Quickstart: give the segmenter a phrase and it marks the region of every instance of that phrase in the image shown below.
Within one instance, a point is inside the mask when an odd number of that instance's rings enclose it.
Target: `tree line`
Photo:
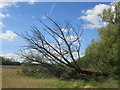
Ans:
[[[3,65],[17,65],[17,66],[21,64],[20,62],[15,61],[15,60],[2,57],[0,57],[0,59],[2,62],[0,64]]]

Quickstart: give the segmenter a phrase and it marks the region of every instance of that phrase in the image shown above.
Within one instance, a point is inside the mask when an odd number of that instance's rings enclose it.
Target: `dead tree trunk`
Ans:
[[[81,73],[89,75],[93,74],[93,72],[89,71],[82,70],[80,66],[77,64],[76,59],[80,58],[81,51],[80,53],[81,43],[82,39],[81,39],[83,32],[84,27],[82,27],[83,25],[83,23],[81,23],[81,27],[77,28],[77,29],[72,26],[69,22],[66,22],[66,23],[65,27],[60,27],[60,25],[55,22],[55,21],[48,17],[47,17],[50,21],[53,25],[54,23],[54,28],[51,28],[51,27],[47,25],[39,19],[38,19],[43,26],[44,26],[42,30],[38,29],[34,24],[29,30],[33,33],[31,34],[30,35],[27,31],[26,34],[27,35],[19,35],[28,42],[28,46],[25,46],[29,49],[33,49],[37,51],[37,53],[41,53],[40,54],[42,57],[42,58],[38,60],[34,58],[33,56],[31,60],[30,58],[29,60],[37,62],[42,63],[42,61],[39,61],[43,58],[47,59],[47,63],[48,62],[52,64],[57,64],[62,67],[67,66],[74,69],[75,70],[79,73]],[[23,56],[24,57],[25,57],[24,53]],[[74,63],[71,63],[72,62]]]

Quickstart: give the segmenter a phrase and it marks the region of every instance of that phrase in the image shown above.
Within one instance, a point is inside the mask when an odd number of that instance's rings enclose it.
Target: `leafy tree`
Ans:
[[[13,59],[11,59],[0,57],[0,60],[3,62],[0,64],[5,65],[20,65],[20,62],[18,62]]]
[[[118,53],[118,46],[120,46],[118,43],[120,41],[119,38],[120,22],[120,2],[116,2],[118,3],[114,3],[113,5],[115,8],[113,11],[112,8],[108,9],[109,10],[104,10],[102,14],[100,16],[104,22],[108,23],[105,27],[99,28],[99,32],[100,40],[96,42],[94,42],[94,39],[91,43],[86,50],[86,58],[87,58],[89,62],[90,60],[91,68],[93,67],[94,69],[103,73],[106,73],[112,75],[112,74],[115,75],[115,74],[118,75],[119,71],[119,70],[118,66],[119,68]]]

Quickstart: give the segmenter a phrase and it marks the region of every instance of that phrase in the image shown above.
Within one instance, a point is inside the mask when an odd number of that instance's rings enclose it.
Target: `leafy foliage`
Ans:
[[[6,58],[0,57],[0,58],[2,61],[2,65],[20,65],[20,62],[14,61],[16,60]]]
[[[120,74],[119,70],[118,53],[118,48],[119,44],[118,43],[119,40],[118,33],[119,35],[118,31],[120,28],[120,22],[118,22],[120,19],[120,2],[116,3],[115,4],[115,11],[110,10],[112,9],[104,10],[103,14],[100,15],[103,21],[107,22],[108,23],[105,27],[99,28],[99,32],[100,40],[98,41],[94,41],[93,39],[91,43],[86,50],[86,59],[89,63],[90,68],[94,68],[96,70],[100,72],[109,74],[110,75],[114,76],[118,75],[119,72]]]

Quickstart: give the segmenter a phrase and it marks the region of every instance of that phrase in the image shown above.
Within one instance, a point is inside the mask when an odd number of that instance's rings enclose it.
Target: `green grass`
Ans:
[[[38,78],[40,79],[24,76],[20,71],[20,74],[17,73],[17,70],[20,70],[19,66],[3,66],[2,73],[2,87],[5,88],[84,88],[85,86],[89,86],[93,88],[117,88],[118,86],[118,84],[116,80],[111,79],[104,81],[106,82],[101,83],[94,81],[85,82],[84,80],[75,80],[63,81],[56,78]]]

